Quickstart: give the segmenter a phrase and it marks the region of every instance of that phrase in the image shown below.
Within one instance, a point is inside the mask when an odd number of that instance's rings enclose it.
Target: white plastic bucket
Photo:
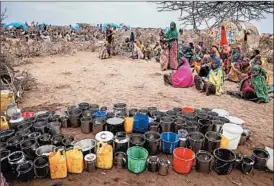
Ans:
[[[239,125],[228,123],[226,124],[224,124],[222,128],[222,133],[229,141],[229,142],[226,148],[230,150],[236,150],[238,146],[241,136],[241,135],[243,132],[243,128]]]

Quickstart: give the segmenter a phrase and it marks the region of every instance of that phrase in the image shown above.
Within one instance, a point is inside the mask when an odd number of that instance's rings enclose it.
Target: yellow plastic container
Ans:
[[[220,144],[220,148],[227,148],[227,147],[229,143],[229,139],[223,135],[222,136],[221,143]]]
[[[12,91],[6,90],[1,90],[1,112],[2,112],[6,111],[8,104],[15,103],[14,93]]]
[[[3,116],[1,116],[0,130],[5,130],[9,129],[9,126],[7,121],[5,117]]]
[[[124,129],[127,134],[129,134],[133,132],[133,126],[134,120],[133,122],[133,117],[126,117],[125,120],[124,125]]]
[[[50,173],[51,179],[56,179],[63,178],[67,177],[67,167],[65,151],[61,149],[60,149],[56,152],[51,152],[49,156],[49,161]]]
[[[66,155],[67,167],[69,173],[82,173],[84,169],[84,165],[83,154],[79,148],[78,147],[74,147],[73,149],[66,151]]]
[[[106,143],[102,142],[97,142],[97,150],[96,157],[97,155],[96,164],[97,168],[104,169],[111,169],[113,165],[113,150],[112,146]]]

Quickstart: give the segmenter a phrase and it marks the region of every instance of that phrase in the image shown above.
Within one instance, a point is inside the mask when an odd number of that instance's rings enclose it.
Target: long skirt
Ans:
[[[160,57],[160,63],[162,72],[163,70],[167,70],[168,69],[169,61],[169,48],[165,48]]]
[[[172,45],[169,52],[169,67],[174,70],[176,70],[178,67],[178,46],[177,41],[173,41],[172,44]]]

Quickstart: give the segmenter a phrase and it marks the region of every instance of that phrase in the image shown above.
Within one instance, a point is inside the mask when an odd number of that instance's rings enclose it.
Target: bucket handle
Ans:
[[[254,168],[253,164],[254,166],[254,164],[253,163],[250,173],[251,172],[253,172]],[[244,163],[241,164],[242,170],[244,170]],[[245,174],[246,174],[246,173],[245,172]]]

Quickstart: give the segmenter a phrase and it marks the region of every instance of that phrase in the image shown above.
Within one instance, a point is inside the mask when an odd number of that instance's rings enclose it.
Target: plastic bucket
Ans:
[[[149,128],[149,118],[148,116],[143,114],[138,113],[134,116],[133,131],[136,132],[145,133]]]
[[[194,108],[190,107],[183,107],[182,112],[183,113],[194,113]]]
[[[148,151],[150,156],[151,155],[155,155],[159,153],[160,151],[160,134],[157,132],[153,131],[150,131],[146,132],[144,136],[145,136],[146,141],[145,143],[145,147]]]
[[[229,142],[226,148],[232,150],[233,150],[237,149],[239,142],[241,138],[241,134],[243,133],[243,128],[240,126],[235,124],[231,124],[227,123],[228,124],[224,124],[222,128],[222,132],[223,136],[225,136],[229,141]]]
[[[209,153],[213,153],[213,152],[216,148],[220,148],[220,145],[222,137],[221,134],[220,134],[216,132],[210,131],[205,134],[205,147],[204,147]]]
[[[203,133],[205,136],[206,132],[211,131],[213,130],[213,126],[212,121],[211,121],[207,119],[200,119],[198,120],[199,128],[199,132]]]
[[[165,116],[161,118],[160,121],[161,131],[164,132],[171,132],[172,130],[172,124],[174,121],[175,120],[171,117],[169,116]]]
[[[22,113],[22,115],[23,118],[28,118],[33,117],[35,113],[33,112],[26,112]]]
[[[188,134],[188,138],[189,148],[193,150],[196,154],[200,149],[201,151],[204,141],[205,137],[202,133],[198,132],[192,132]]]
[[[252,152],[252,156],[251,157],[254,162],[254,168],[260,171],[266,170],[265,169],[265,168],[267,161],[270,157],[270,154],[264,149],[258,148],[254,148]]]
[[[173,167],[176,172],[182,174],[187,174],[191,171],[193,163],[195,158],[195,154],[191,149],[179,147],[179,148],[174,149],[173,154]]]
[[[233,152],[227,149],[218,148],[213,151],[214,158],[215,158],[213,166],[214,170],[216,171],[218,175],[225,175],[229,174],[232,170],[234,166],[234,163],[236,159],[236,154]]]
[[[179,142],[179,135],[175,133],[171,132],[165,132],[161,134],[162,148],[162,152],[165,153],[172,154],[174,149],[178,146]]]
[[[139,173],[143,172],[146,168],[146,164],[148,155],[148,151],[147,150],[143,148],[138,146],[133,146],[135,147],[132,147],[127,150],[128,166],[128,170],[134,173]]]

